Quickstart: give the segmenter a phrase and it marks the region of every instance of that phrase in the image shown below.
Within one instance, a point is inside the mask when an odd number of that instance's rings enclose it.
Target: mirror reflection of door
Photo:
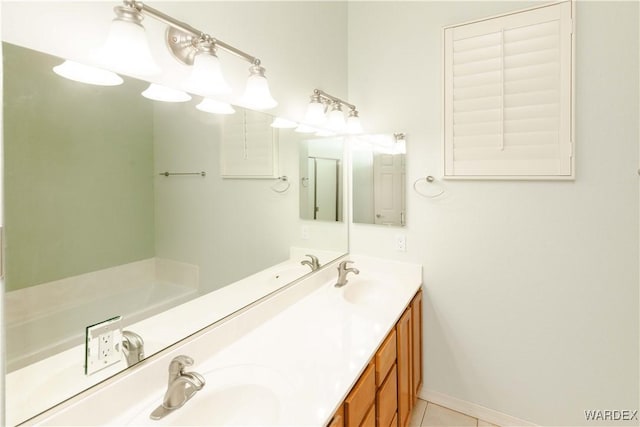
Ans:
[[[404,162],[405,156],[381,153],[374,153],[374,160],[373,164],[374,176],[374,210],[375,214],[374,223],[384,225],[394,225],[399,226],[404,225],[404,199],[405,190],[404,186],[405,180],[405,167]]]
[[[339,176],[340,160],[336,159],[313,157],[308,157],[310,177],[309,187],[313,192],[313,196],[309,198],[312,205],[311,211],[313,214],[313,220],[334,221],[339,221]]]

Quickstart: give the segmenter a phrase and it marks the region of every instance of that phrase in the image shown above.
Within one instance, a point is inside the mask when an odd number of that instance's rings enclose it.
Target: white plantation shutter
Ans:
[[[445,177],[484,178],[573,178],[572,140],[572,36],[571,3],[566,2],[444,29],[445,129]]]
[[[249,110],[241,109],[236,114],[225,116],[223,126],[221,146],[221,175],[226,178],[272,178],[277,177],[278,171],[278,134],[277,129],[270,126],[273,117],[266,114]]]

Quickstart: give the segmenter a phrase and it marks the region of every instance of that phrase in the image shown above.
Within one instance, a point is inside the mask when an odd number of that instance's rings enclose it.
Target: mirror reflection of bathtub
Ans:
[[[233,120],[195,110],[196,100],[183,104],[158,103],[139,96],[148,83],[125,77],[123,86],[97,87],[62,79],[51,71],[62,59],[4,42],[4,109],[6,273],[5,311],[8,406],[22,394],[32,401],[17,418],[19,422],[127,367],[122,362],[91,377],[83,376],[84,327],[118,315],[123,316],[123,327],[140,334],[145,341],[145,356],[150,356],[177,341],[308,274],[311,270],[300,263],[309,252],[319,257],[321,265],[347,252],[346,224],[319,224],[322,230],[305,239],[300,237],[298,186],[281,193],[273,190],[277,176],[287,175],[293,184],[299,182],[299,133],[269,128],[270,115],[238,110]],[[262,135],[274,135],[274,174],[262,179],[232,179],[221,176],[221,145],[228,143],[240,115],[261,122]],[[181,304],[193,299],[207,297],[211,306],[208,319],[185,319],[182,325],[167,332],[149,326],[175,310],[188,317]],[[71,353],[71,366],[64,365],[64,379],[57,382],[45,375],[46,389],[40,384],[24,385],[35,378],[24,371]],[[22,390],[49,390],[45,402],[28,393],[12,392],[17,383]],[[205,175],[164,176],[164,171],[187,172],[207,171]]]

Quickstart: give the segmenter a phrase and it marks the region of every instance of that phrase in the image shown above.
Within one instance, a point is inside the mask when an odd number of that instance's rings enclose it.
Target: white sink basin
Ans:
[[[384,304],[388,294],[388,289],[380,280],[365,276],[361,274],[357,276],[352,274],[349,275],[347,284],[342,287],[338,288],[331,286],[327,288],[328,292],[341,298],[349,304],[364,307],[374,307]]]
[[[300,278],[311,272],[310,267],[303,265],[291,265],[293,266],[286,267],[276,271],[269,276],[267,285],[270,287],[280,287]]]
[[[287,380],[275,370],[257,365],[237,365],[212,370],[205,372],[200,372],[206,380],[205,386],[180,408],[170,413],[160,420],[153,421],[148,417],[154,409],[161,404],[164,391],[145,403],[131,416],[116,421],[129,425],[159,426],[186,425],[246,426],[255,425],[271,425],[281,423],[286,411],[286,402],[291,401],[292,390]]]

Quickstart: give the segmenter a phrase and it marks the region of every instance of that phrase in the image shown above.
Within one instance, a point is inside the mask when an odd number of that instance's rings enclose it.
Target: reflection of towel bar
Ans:
[[[188,173],[179,173],[164,171],[166,172],[159,173],[159,175],[167,177],[177,175],[199,175],[203,177],[207,176],[205,171]]]

